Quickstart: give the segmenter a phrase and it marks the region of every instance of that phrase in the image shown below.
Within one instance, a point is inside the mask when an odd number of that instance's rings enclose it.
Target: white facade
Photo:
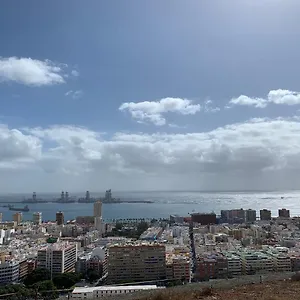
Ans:
[[[38,251],[38,255],[37,262],[39,268],[45,268],[49,270],[52,274],[59,273],[72,272],[75,270],[75,266],[77,259],[77,244],[75,243],[62,242],[58,242],[45,247]]]
[[[108,296],[115,296],[115,297],[122,294],[127,294],[139,291],[158,289],[159,288],[155,285],[143,285],[141,286],[138,285],[134,286],[108,286],[90,287],[86,287],[82,288],[76,287],[73,291],[71,295],[71,299],[95,299]]]
[[[227,257],[228,269],[228,274],[232,275],[233,276],[238,276],[242,274],[242,265],[240,257],[236,256],[237,255],[233,255],[229,257]]]
[[[245,253],[241,254],[241,258],[243,267],[243,270],[245,274],[249,274],[252,272],[258,273],[262,273],[273,272],[274,268],[273,261],[271,257],[261,252],[247,252],[249,253]]]
[[[19,263],[17,262],[2,262],[4,263],[0,263],[0,284],[10,283],[17,282],[19,278]]]

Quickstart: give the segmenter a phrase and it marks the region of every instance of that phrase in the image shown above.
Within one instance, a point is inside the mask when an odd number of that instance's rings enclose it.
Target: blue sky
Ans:
[[[280,188],[296,188],[297,183],[293,181],[295,169],[289,166],[297,154],[298,143],[292,152],[278,142],[282,137],[295,138],[294,131],[298,132],[299,80],[300,26],[298,14],[300,7],[299,1],[264,0],[196,1],[76,1],[54,1],[49,2],[33,1],[2,1],[0,12],[0,120],[2,131],[0,158],[0,173],[6,178],[0,187],[8,191],[57,190],[102,190],[110,186],[116,189],[265,189],[277,187],[280,181]],[[255,132],[246,133],[257,138],[263,126],[264,134],[252,145],[248,140],[242,141],[239,130],[246,125]],[[258,164],[269,152],[276,153],[268,166]],[[245,168],[254,156],[257,164],[255,171]],[[284,130],[269,141],[274,126]],[[289,180],[282,183],[282,169]],[[228,126],[233,126],[234,138],[228,130]],[[248,153],[241,158],[239,150]],[[226,131],[226,135],[219,136],[221,131]],[[25,179],[29,171],[33,175]],[[275,177],[271,181],[269,171]],[[231,137],[235,144],[228,143]],[[236,162],[242,165],[236,169]]]

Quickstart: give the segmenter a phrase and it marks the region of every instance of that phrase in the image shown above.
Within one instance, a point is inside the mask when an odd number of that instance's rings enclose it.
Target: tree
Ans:
[[[49,280],[51,279],[51,275],[50,271],[44,268],[37,268],[31,273],[30,273],[24,281],[24,283],[26,286],[30,286],[41,281]]]
[[[58,274],[53,277],[53,282],[55,286],[59,289],[63,289],[63,288],[67,289],[70,288],[81,279],[81,275],[77,273],[64,273],[62,274]]]
[[[94,282],[95,281],[100,278],[100,277],[97,271],[93,270],[94,269],[90,269],[88,270],[87,271],[87,278],[90,283]]]
[[[122,230],[123,226],[123,224],[119,222],[117,222],[115,226],[115,229],[118,230]]]
[[[56,299],[58,296],[58,292],[54,291],[57,289],[52,281],[53,280],[43,280],[45,281],[41,281],[34,284],[34,289],[35,287],[36,291],[42,295],[44,299]]]

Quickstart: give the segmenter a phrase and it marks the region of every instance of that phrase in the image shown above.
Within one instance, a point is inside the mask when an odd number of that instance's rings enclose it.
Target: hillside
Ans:
[[[288,281],[282,281],[269,283],[259,284],[251,284],[230,289],[214,289],[204,288],[203,290],[193,291],[189,293],[185,290],[181,291],[177,289],[176,290],[172,289],[161,291],[157,293],[153,293],[152,295],[143,296],[133,298],[136,300],[196,300],[200,299],[211,300],[257,300],[261,299],[262,300],[300,300],[300,282],[295,282],[287,280]]]

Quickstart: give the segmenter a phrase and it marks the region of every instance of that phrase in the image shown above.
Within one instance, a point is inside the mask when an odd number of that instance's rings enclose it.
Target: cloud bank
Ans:
[[[33,179],[37,182],[47,183],[47,187],[52,190],[64,188],[62,183],[73,188],[101,190],[108,186],[114,188],[131,190],[140,189],[219,189],[284,188],[296,187],[298,180],[296,175],[300,170],[300,122],[299,118],[285,119],[253,119],[246,122],[233,124],[222,127],[206,132],[197,132],[182,134],[164,134],[160,133],[150,134],[116,133],[109,139],[99,132],[75,126],[54,126],[46,128],[34,128],[10,129],[3,124],[0,128],[0,174],[16,170],[14,184],[24,184]],[[25,171],[31,175],[24,178],[22,182],[18,182],[18,175]],[[3,181],[0,185],[4,189],[12,182],[6,182],[7,176],[3,176]]]

